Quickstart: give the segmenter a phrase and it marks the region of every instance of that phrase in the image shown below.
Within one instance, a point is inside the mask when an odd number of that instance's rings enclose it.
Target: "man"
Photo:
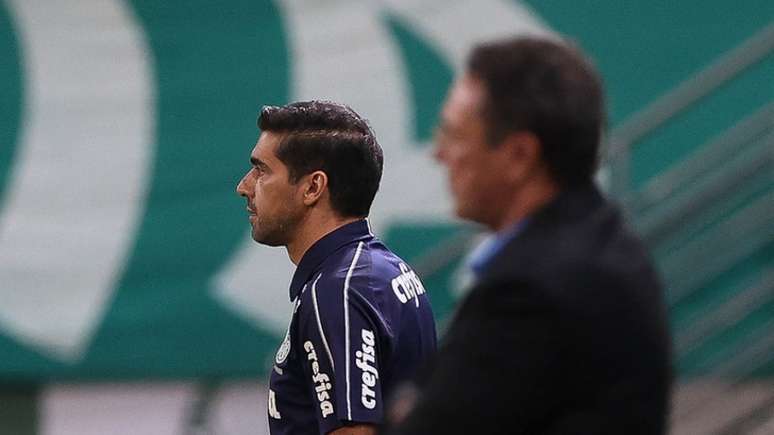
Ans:
[[[481,224],[495,232],[495,240],[472,261],[477,280],[452,322],[431,368],[419,383],[412,408],[393,434],[664,434],[670,385],[670,343],[661,286],[644,247],[624,225],[621,215],[592,183],[604,121],[604,106],[600,78],[579,52],[567,43],[531,38],[518,38],[490,42],[474,48],[465,74],[456,81],[443,108],[434,156],[446,167],[457,216]]]
[[[297,267],[290,286],[293,313],[287,334],[276,355],[270,379],[269,402],[269,421],[271,434],[315,434],[358,435],[375,433],[375,426],[382,421],[385,399],[395,384],[411,376],[417,364],[435,350],[436,340],[434,321],[424,287],[412,269],[382,244],[371,232],[366,218],[380,182],[383,162],[382,152],[367,122],[345,105],[312,100],[279,107],[263,107],[258,124],[262,132],[250,158],[252,167],[240,182],[236,191],[246,199],[253,239],[265,245],[286,247],[291,260]]]

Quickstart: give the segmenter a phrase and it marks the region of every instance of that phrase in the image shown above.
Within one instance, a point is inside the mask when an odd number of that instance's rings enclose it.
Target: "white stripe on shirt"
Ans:
[[[348,291],[351,277],[360,255],[364,242],[360,241],[346,276],[343,290],[344,306],[345,336],[346,362],[346,388],[348,420],[352,421],[350,390],[350,343],[349,320],[348,297]]]
[[[324,346],[334,372],[335,374],[335,367],[331,352],[325,335],[323,329],[319,312],[317,296],[316,287],[317,282],[321,279],[322,273],[317,278],[312,285],[312,292],[313,302],[316,318],[318,329]]]

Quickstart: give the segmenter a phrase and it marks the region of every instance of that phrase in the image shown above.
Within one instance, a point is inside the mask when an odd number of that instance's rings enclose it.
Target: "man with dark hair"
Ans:
[[[477,280],[452,321],[434,362],[412,395],[397,405],[395,434],[664,434],[671,380],[670,342],[661,285],[644,246],[624,224],[620,212],[596,189],[593,180],[604,122],[603,90],[597,73],[579,51],[568,43],[538,38],[514,38],[482,44],[472,51],[466,73],[456,81],[444,106],[434,155],[446,167],[457,216],[483,225],[494,232],[492,240],[470,262]]]
[[[434,321],[425,289],[414,271],[380,242],[371,232],[366,218],[380,182],[383,162],[382,152],[368,123],[348,107],[330,102],[312,101],[295,103],[280,107],[264,107],[258,120],[262,132],[250,158],[252,166],[237,187],[237,193],[246,198],[253,239],[268,246],[285,246],[292,262],[298,265],[289,288],[293,311],[287,334],[276,354],[270,381],[268,409],[271,434],[324,434],[351,435],[372,434],[383,418],[384,400],[396,384],[411,376],[418,364],[435,350],[436,340]]]

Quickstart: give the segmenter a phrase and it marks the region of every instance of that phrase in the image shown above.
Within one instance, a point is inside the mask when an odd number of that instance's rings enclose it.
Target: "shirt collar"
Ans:
[[[293,301],[300,292],[304,285],[312,276],[320,264],[334,252],[343,246],[354,242],[369,239],[374,237],[371,231],[367,219],[362,219],[342,226],[327,234],[313,244],[304,254],[297,267],[292,279],[289,292],[290,300]]]
[[[525,218],[502,230],[492,234],[474,250],[469,261],[469,266],[477,277],[481,276],[487,266],[491,261],[510,241],[514,239],[523,231],[527,224],[528,219]]]

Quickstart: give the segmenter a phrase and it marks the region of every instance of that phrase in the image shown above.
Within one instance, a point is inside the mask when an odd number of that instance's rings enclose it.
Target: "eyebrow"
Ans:
[[[267,166],[263,161],[256,157],[252,156],[251,155],[250,160],[252,166],[265,168]]]

